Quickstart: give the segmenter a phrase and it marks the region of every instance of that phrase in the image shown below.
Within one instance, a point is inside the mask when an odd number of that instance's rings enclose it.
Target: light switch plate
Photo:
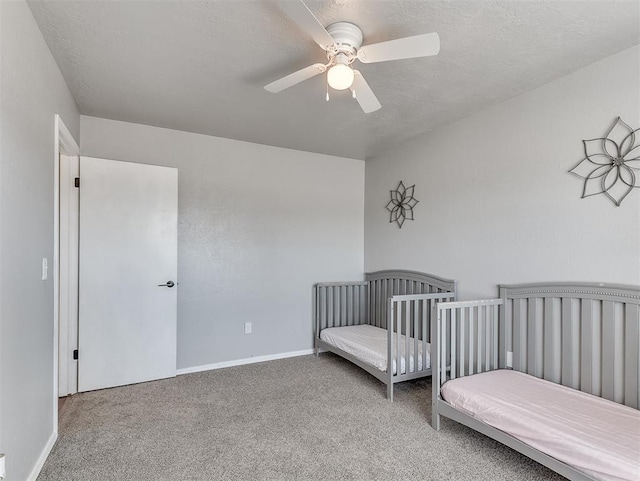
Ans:
[[[47,258],[43,258],[42,261],[42,276],[41,278],[43,281],[48,279],[48,260]]]
[[[244,327],[244,333],[247,334],[251,334],[252,332],[252,323],[250,322],[245,322]]]
[[[5,456],[4,454],[0,454],[0,479],[4,479],[6,476],[5,460]]]

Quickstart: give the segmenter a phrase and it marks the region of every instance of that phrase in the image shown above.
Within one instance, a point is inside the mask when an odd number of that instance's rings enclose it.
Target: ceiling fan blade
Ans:
[[[355,93],[355,97],[362,109],[366,113],[370,113],[380,109],[381,105],[370,87],[360,72],[354,69],[354,80],[350,90]]]
[[[278,93],[303,81],[311,78],[326,71],[326,66],[320,63],[316,63],[305,68],[292,73],[265,86],[264,89],[272,93]]]
[[[307,34],[309,34],[318,45],[326,51],[336,42],[334,40],[324,27],[304,3],[302,0],[281,0],[279,3],[281,7],[291,19],[295,21]]]
[[[364,63],[370,63],[411,58],[438,55],[440,48],[440,40],[437,33],[429,33],[420,35],[382,42],[361,47],[358,51],[358,59]]]

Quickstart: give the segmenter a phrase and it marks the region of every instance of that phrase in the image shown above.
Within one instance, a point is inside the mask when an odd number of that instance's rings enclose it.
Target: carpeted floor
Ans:
[[[186,375],[171,379],[75,395],[66,401],[60,421],[59,439],[41,473],[38,481],[105,481],[110,479],[131,481],[300,480],[558,480],[565,479],[490,439],[445,418],[439,433],[430,427],[431,379],[422,379],[397,385],[393,404],[386,401],[384,385],[349,362],[328,353],[319,357],[307,356]]]

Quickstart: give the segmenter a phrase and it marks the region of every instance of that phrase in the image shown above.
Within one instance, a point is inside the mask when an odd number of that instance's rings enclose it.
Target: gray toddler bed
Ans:
[[[434,362],[432,426],[439,431],[441,415],[455,420],[508,446],[572,480],[640,480],[640,353],[640,286],[554,283],[500,286],[500,299],[444,303],[438,305],[437,321],[433,323],[433,352]]]
[[[387,385],[387,398],[393,401],[393,387],[395,383],[431,375],[430,342],[432,320],[437,302],[456,300],[456,282],[425,273],[403,270],[386,270],[365,274],[365,281],[320,283],[315,285],[315,343],[316,355],[323,349],[334,353],[354,363]]]

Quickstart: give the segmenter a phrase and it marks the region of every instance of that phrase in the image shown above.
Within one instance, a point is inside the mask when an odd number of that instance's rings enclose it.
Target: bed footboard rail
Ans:
[[[400,382],[418,377],[422,377],[432,369],[431,326],[435,319],[436,306],[441,302],[455,300],[456,292],[440,292],[428,294],[396,295],[388,298],[388,312],[387,317],[389,324],[387,331],[387,373],[389,377],[388,390],[388,398],[392,401],[393,383]]]
[[[504,305],[504,299],[481,300],[441,303],[437,305],[437,317],[433,325],[432,357],[433,361],[432,384],[432,424],[435,429],[439,429],[438,403],[441,402],[440,391],[441,386],[450,379],[485,372],[503,367],[501,363],[504,358],[500,351],[504,349],[504,327],[500,320],[500,310]]]

